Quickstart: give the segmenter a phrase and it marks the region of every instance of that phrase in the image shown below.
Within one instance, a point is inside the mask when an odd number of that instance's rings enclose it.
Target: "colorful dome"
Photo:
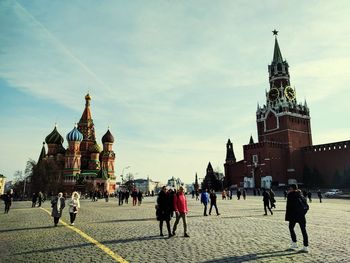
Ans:
[[[89,152],[92,153],[100,153],[102,150],[100,146],[96,143],[96,142],[95,140],[94,144],[92,144],[89,148]]]
[[[78,130],[76,126],[75,126],[72,131],[69,132],[66,137],[67,139],[67,141],[82,141],[83,139],[83,134]]]
[[[54,129],[45,139],[45,142],[48,144],[62,144],[64,141],[63,137],[61,136],[57,130],[57,129],[56,125]]]
[[[108,130],[102,138],[102,143],[107,143],[105,142],[112,143],[114,142],[114,138],[110,131],[109,132],[109,128]]]

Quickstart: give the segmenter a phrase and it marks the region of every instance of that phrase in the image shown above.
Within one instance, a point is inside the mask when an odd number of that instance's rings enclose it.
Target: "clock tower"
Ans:
[[[266,93],[266,104],[261,107],[258,106],[256,114],[257,121],[258,139],[259,142],[270,142],[279,143],[287,147],[288,156],[285,161],[290,177],[294,177],[299,175],[291,175],[294,173],[299,173],[301,168],[296,164],[300,163],[298,150],[302,147],[311,146],[312,142],[310,122],[310,113],[306,101],[303,103],[298,103],[296,97],[296,92],[295,88],[291,86],[290,80],[289,67],[287,61],[283,59],[278,42],[277,37],[278,31],[274,30],[275,42],[272,63],[268,66],[269,78],[269,89]]]

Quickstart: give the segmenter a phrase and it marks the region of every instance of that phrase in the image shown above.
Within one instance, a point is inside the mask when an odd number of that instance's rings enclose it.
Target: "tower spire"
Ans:
[[[275,42],[274,51],[273,60],[272,62],[278,63],[282,63],[283,61],[282,55],[281,53],[277,39],[278,32],[276,29],[272,31],[274,36],[275,36]]]

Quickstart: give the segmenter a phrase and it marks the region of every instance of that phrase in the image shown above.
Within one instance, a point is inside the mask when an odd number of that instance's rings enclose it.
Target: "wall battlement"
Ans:
[[[329,152],[334,151],[349,150],[350,148],[350,140],[345,141],[331,143],[323,144],[311,146],[301,148],[302,152],[306,153],[309,152]]]

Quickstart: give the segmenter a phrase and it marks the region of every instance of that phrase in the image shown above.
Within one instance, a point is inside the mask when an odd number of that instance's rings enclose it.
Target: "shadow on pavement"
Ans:
[[[32,227],[24,228],[8,229],[0,230],[0,234],[1,233],[11,232],[20,231],[34,230],[43,229],[54,228],[53,224],[52,226],[48,226]]]
[[[242,262],[246,262],[264,259],[270,258],[281,257],[296,254],[300,253],[298,252],[300,251],[286,250],[278,250],[280,251],[266,252],[258,253],[254,253],[238,256],[226,257],[224,258],[211,260],[203,262],[201,263],[206,263],[233,262],[238,263]]]

